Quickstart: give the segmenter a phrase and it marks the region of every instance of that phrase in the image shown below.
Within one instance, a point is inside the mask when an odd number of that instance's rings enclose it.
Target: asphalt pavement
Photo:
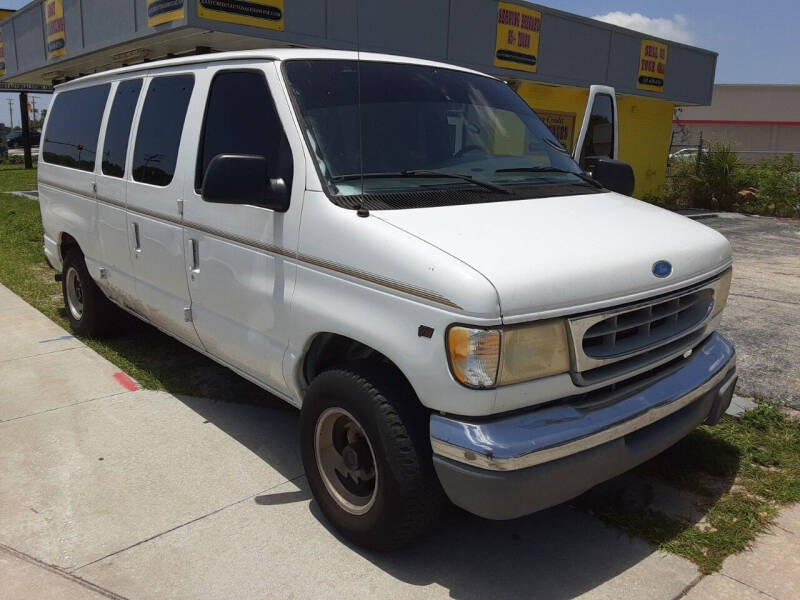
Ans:
[[[736,348],[739,374],[738,393],[745,396],[755,396],[781,402],[800,410],[800,220],[750,216],[721,212],[717,217],[703,219],[701,222],[723,233],[731,242],[734,252],[734,276],[728,303],[723,316],[721,332],[733,342]]]

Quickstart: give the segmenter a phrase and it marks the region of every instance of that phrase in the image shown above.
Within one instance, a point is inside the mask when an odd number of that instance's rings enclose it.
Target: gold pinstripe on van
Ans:
[[[180,219],[179,217],[145,209],[127,207],[118,201],[102,196],[93,197],[83,192],[40,178],[39,183],[53,189],[81,196],[88,199],[126,210],[131,213],[158,219],[199,231],[238,244],[296,260],[301,263],[336,272],[364,281],[459,310],[460,306],[438,293],[389,278],[324,259],[291,251],[276,245],[262,242],[201,225],[197,223]]]

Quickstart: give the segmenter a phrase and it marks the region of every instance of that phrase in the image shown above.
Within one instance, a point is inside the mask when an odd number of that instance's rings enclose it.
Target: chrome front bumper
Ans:
[[[461,420],[436,414],[431,416],[430,431],[435,467],[444,488],[453,502],[472,512],[491,518],[512,518],[564,501],[603,481],[635,466],[664,450],[704,421],[716,422],[729,403],[736,383],[735,354],[732,345],[715,332],[694,350],[692,354],[652,383],[619,397],[619,392],[611,391],[586,403],[568,401],[492,420]]]

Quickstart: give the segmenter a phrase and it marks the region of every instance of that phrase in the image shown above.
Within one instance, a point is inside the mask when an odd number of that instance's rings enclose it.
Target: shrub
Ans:
[[[738,191],[736,179],[736,172],[740,165],[737,155],[732,145],[723,143],[712,143],[707,151],[698,155],[697,164],[697,176],[699,180],[699,186],[705,196],[707,205],[701,207],[706,208],[717,208],[721,210],[731,210],[738,199]]]
[[[749,166],[741,164],[732,145],[724,143],[712,143],[706,152],[699,155],[696,160],[688,158],[674,161],[665,185],[663,199],[659,203],[671,208],[681,208],[692,207],[725,210],[737,210],[748,213],[787,217],[800,216],[800,166],[791,155],[764,160],[760,165]]]
[[[800,165],[795,163],[793,156],[789,155],[765,160],[762,164],[752,169],[751,176],[754,193],[748,196],[741,208],[744,212],[750,212],[785,217],[795,217],[800,216]]]

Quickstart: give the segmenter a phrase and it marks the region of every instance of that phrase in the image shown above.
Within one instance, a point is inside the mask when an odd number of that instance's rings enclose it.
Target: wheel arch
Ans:
[[[413,393],[416,403],[422,405],[412,383],[395,361],[378,350],[365,343],[348,336],[332,332],[319,332],[312,337],[301,362],[298,374],[302,389],[305,390],[314,378],[325,370],[337,366],[359,361],[373,362],[388,367],[396,373]]]
[[[59,237],[59,252],[62,263],[63,264],[64,259],[69,252],[73,249],[75,249],[83,255],[83,251],[75,238],[68,233],[62,232]]]

